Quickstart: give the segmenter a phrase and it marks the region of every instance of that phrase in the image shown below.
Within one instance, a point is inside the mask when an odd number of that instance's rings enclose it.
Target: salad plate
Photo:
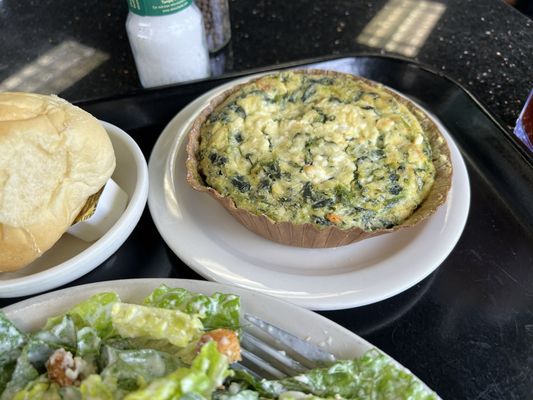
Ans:
[[[148,172],[145,158],[136,142],[123,130],[109,123],[101,121],[103,126],[109,134],[116,156],[116,167],[112,175],[112,179],[128,196],[126,207],[116,222],[97,241],[84,241],[66,233],[59,240],[54,246],[43,255],[24,268],[13,272],[0,272],[0,297],[5,298],[31,295],[58,287],[76,279],[96,268],[116,251],[129,236],[138,222],[145,207],[148,193]]]
[[[44,327],[49,317],[60,316],[92,296],[104,293],[115,292],[120,298],[120,302],[132,304],[147,304],[142,301],[149,296],[153,299],[154,290],[161,287],[186,289],[191,292],[211,296],[216,293],[226,295],[230,294],[240,296],[240,317],[247,313],[254,315],[290,333],[317,345],[334,355],[337,360],[350,360],[359,358],[370,350],[375,349],[370,343],[348,330],[320,315],[285,301],[250,290],[218,283],[194,280],[147,278],[101,282],[68,288],[37,296],[6,307],[2,310],[5,315],[17,328],[26,332],[34,332]],[[213,307],[204,308],[205,316],[211,312],[220,313],[229,302],[222,300]],[[95,325],[99,323],[95,316],[102,315],[99,309],[93,306],[85,310],[91,310],[90,317]],[[409,371],[385,354],[379,352],[397,368],[412,377]],[[421,390],[431,392],[425,384],[421,383]],[[154,325],[152,330],[157,331],[158,326]]]
[[[173,118],[160,135],[149,160],[150,188],[148,198],[149,208],[157,229],[169,247],[183,262],[207,279],[255,290],[281,298],[307,308],[317,310],[342,309],[370,304],[398,294],[424,279],[440,265],[452,250],[460,237],[467,219],[470,201],[470,188],[466,167],[457,147],[443,125],[435,119],[450,147],[453,169],[452,187],[447,201],[429,219],[414,227],[338,248],[311,249],[288,246],[269,241],[247,230],[210,197],[195,191],[187,184],[185,162],[188,127],[199,111],[205,107],[214,96],[234,85],[256,77],[252,76],[228,83],[208,92],[191,103]]]

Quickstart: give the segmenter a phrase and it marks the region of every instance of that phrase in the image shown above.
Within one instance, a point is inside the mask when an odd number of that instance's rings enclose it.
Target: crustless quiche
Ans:
[[[410,102],[380,85],[351,75],[321,71],[293,71],[264,76],[234,88],[214,99],[210,106],[199,115],[190,133],[188,169],[190,182],[195,188],[209,191],[249,228],[271,239],[284,243],[309,247],[326,247],[344,244],[418,222],[436,209],[445,199],[450,186],[451,168],[447,146],[433,122]],[[430,203],[428,207],[421,207],[426,201]],[[421,209],[421,216],[413,218]]]

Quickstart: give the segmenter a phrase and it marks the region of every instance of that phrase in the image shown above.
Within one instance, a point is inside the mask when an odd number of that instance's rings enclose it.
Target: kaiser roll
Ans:
[[[113,148],[107,133],[97,119],[81,109],[58,97],[26,93],[0,93],[0,271],[12,271],[26,266],[50,248],[70,226],[90,196],[99,191],[110,177],[115,167],[115,157]]]

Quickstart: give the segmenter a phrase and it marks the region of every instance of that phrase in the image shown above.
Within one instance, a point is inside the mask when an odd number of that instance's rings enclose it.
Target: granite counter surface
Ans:
[[[511,130],[533,85],[533,22],[500,0],[448,0],[439,2],[417,2],[432,6],[437,5],[438,15],[431,16],[428,7],[420,12],[426,16],[418,21],[428,25],[427,37],[423,38],[417,51],[402,54],[408,58],[439,71],[464,85],[507,129]],[[403,2],[394,0],[358,1],[347,0],[303,1],[263,0],[253,2],[242,0],[230,0],[232,39],[229,44],[213,61],[215,74],[223,74],[326,56],[360,53],[402,55],[400,50],[383,41],[370,47],[361,37],[364,31],[375,33],[370,23],[376,19],[384,20],[386,11],[401,5],[417,5],[412,1]],[[62,89],[59,94],[71,101],[77,101],[130,93],[141,89],[124,26],[128,10],[126,0],[77,2],[65,0],[24,1],[4,0],[0,5],[0,25],[3,29],[0,63],[0,82],[5,81],[44,54],[65,42],[73,41],[96,51],[102,58],[77,77],[71,85]]]

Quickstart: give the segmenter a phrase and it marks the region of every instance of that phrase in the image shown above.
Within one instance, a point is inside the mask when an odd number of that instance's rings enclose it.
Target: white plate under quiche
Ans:
[[[153,150],[149,163],[150,190],[148,202],[153,219],[164,240],[179,258],[207,279],[255,290],[279,297],[310,309],[325,310],[348,308],[380,301],[403,291],[422,280],[438,267],[451,251],[459,238],[466,222],[470,200],[470,189],[465,164],[456,146],[443,125],[436,121],[450,147],[453,170],[452,188],[447,201],[429,219],[414,227],[346,246],[327,249],[309,249],[287,246],[269,241],[249,231],[232,218],[223,208],[212,199],[191,189],[186,182],[185,157],[186,135],[191,122],[213,97],[232,86],[252,78],[248,77],[221,86],[195,100],[174,117],[161,134]]]

